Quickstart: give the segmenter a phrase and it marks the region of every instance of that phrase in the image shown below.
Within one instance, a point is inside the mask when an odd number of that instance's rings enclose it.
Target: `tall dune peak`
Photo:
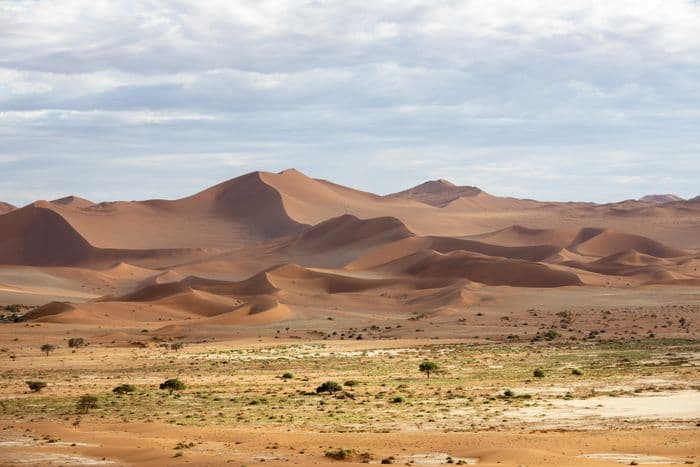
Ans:
[[[460,198],[473,197],[478,196],[484,192],[479,188],[474,186],[458,186],[444,179],[437,179],[428,181],[406,190],[388,195],[386,197],[393,198],[410,199],[434,206],[443,207]]]
[[[89,207],[94,205],[95,203],[86,199],[74,195],[70,195],[58,199],[52,200],[51,203],[57,205],[69,206],[81,209]]]

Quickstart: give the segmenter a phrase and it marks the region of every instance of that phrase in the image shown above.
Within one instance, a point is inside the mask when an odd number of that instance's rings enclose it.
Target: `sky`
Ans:
[[[361,1],[209,0],[205,1],[153,0],[0,0],[0,199],[17,205],[74,194],[96,201],[181,197],[252,170],[279,171],[292,166],[309,175],[381,194],[398,191],[430,179],[444,178],[458,184],[478,186],[493,194],[549,200],[617,201],[654,193],[672,193],[691,198],[700,192],[700,2],[687,0],[542,1],[536,0],[389,0]]]

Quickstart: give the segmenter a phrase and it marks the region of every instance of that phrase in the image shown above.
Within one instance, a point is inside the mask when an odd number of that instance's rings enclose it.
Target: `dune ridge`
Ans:
[[[262,324],[283,320],[338,314],[353,317],[376,313],[424,313],[449,317],[467,305],[492,299],[507,289],[610,286],[691,285],[700,279],[700,207],[697,203],[663,196],[605,204],[573,202],[559,203],[493,196],[474,186],[457,186],[445,180],[434,180],[385,197],[343,186],[290,169],[277,173],[252,171],[180,199],[96,203],[73,196],[51,201],[38,201],[0,215],[0,276],[5,296],[46,297],[50,303],[27,316],[32,319],[56,323],[103,323],[166,322],[161,328],[174,333],[195,323],[213,330],[217,325]]]

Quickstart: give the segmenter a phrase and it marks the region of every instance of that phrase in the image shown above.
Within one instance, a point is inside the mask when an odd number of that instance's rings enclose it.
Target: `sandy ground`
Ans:
[[[1,358],[4,384],[1,393],[0,459],[3,465],[322,465],[373,463],[393,457],[395,464],[440,465],[459,461],[481,465],[614,465],[633,463],[679,465],[694,462],[700,454],[697,432],[700,419],[700,381],[697,370],[700,360],[700,348],[694,340],[661,340],[632,343],[559,344],[476,344],[460,340],[312,341],[248,339],[187,345],[178,351],[155,348],[106,347],[95,343],[74,351],[61,347],[47,357],[4,336],[2,346],[16,358]],[[326,380],[359,382],[333,395],[315,395],[314,387]],[[158,383],[174,375],[186,382],[188,388],[171,396],[158,389]],[[95,394],[100,402],[89,414],[77,414],[74,404],[82,394]],[[417,372],[417,365],[426,358],[437,362],[442,369],[429,379]],[[138,386],[136,395],[114,396],[110,388],[125,381]],[[49,386],[38,393],[28,393],[24,380],[46,379]],[[347,450],[349,458],[340,462],[325,456],[340,449]],[[532,378],[534,367],[545,369],[546,378]],[[581,368],[583,376],[572,376],[571,368]],[[279,377],[284,372],[294,373],[288,382]],[[505,388],[510,388],[515,396],[503,397]],[[391,402],[397,394],[405,399],[400,403]]]

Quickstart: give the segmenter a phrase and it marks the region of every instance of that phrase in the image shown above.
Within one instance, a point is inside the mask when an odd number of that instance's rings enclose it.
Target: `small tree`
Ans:
[[[54,351],[56,348],[54,345],[50,344],[43,344],[41,347],[41,351],[47,356],[48,356],[50,352]]]
[[[180,342],[176,342],[178,343],[174,343],[170,344],[170,349],[176,351],[176,352],[183,348],[184,346],[184,344]]]
[[[171,395],[175,391],[179,391],[185,389],[185,384],[178,379],[169,379],[164,382],[160,384],[159,388],[162,390],[168,390]]]
[[[320,393],[327,392],[332,394],[333,393],[341,390],[342,388],[340,384],[336,382],[332,381],[326,381],[321,385],[316,388],[316,393]]]
[[[85,343],[83,338],[79,337],[74,337],[76,338],[70,338],[68,341],[68,346],[71,348],[80,348],[84,347]]]
[[[437,363],[430,361],[424,361],[419,365],[419,371],[426,374],[426,375],[428,379],[430,378],[430,374],[438,370],[438,366]]]
[[[26,383],[31,391],[34,392],[39,392],[48,385],[46,383],[42,381],[26,381]]]
[[[99,405],[97,404],[98,400],[97,397],[92,395],[82,395],[76,404],[76,408],[79,413],[86,414],[92,409],[96,408]]]
[[[136,391],[136,387],[134,385],[128,384],[122,384],[113,388],[112,392],[116,394],[121,395],[129,393],[132,393]]]

